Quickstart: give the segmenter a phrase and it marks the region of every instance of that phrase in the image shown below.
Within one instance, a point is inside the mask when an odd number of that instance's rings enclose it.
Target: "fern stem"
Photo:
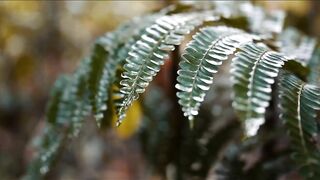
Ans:
[[[252,105],[252,101],[253,91],[252,91],[254,83],[255,75],[256,75],[257,67],[260,62],[266,54],[268,51],[269,50],[265,50],[265,51],[261,53],[257,60],[252,68],[252,75],[250,76],[248,88],[249,89],[248,94],[248,100],[247,98],[248,105],[246,113],[246,120],[249,121],[253,121],[259,124],[260,124],[259,120],[257,119],[251,119],[252,115],[252,110],[251,112]],[[255,128],[249,127],[244,127],[246,128],[246,132],[248,132],[248,135],[251,135],[251,133],[249,133],[249,129],[257,130],[255,129],[258,127],[254,127],[256,126],[252,124],[254,123],[249,123]],[[256,134],[256,132],[253,132],[253,134]]]
[[[298,92],[297,103],[297,116],[299,131],[301,142],[305,153],[308,154],[308,151],[306,147],[305,139],[303,131],[301,115],[301,97],[303,89],[304,89],[305,83],[302,83],[299,88],[297,94]]]

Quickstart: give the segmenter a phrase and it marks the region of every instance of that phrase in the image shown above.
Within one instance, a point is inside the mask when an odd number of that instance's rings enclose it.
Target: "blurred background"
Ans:
[[[121,23],[135,16],[142,15],[159,9],[173,3],[173,1],[45,1],[0,1],[0,8],[0,177],[5,180],[18,179],[25,172],[27,164],[33,156],[32,147],[33,137],[43,129],[45,108],[51,87],[59,74],[70,73],[74,71],[79,60],[89,53],[95,39],[106,32],[114,29]],[[79,137],[68,145],[67,149],[52,174],[52,179],[144,179],[149,176],[147,171],[148,167],[142,153],[137,134],[139,124],[138,120],[123,124],[122,128],[106,132],[97,130],[95,122],[90,119],[86,124]],[[319,1],[257,1],[256,3],[271,9],[283,9],[288,11],[290,18],[288,23],[297,26],[301,31],[318,38],[320,37],[320,24]],[[136,111],[133,117],[139,117],[139,110]],[[156,179],[161,177],[152,177]]]

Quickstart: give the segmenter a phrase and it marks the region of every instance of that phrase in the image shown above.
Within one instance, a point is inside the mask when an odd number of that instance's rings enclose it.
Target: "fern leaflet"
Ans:
[[[280,118],[283,120],[287,127],[289,135],[291,139],[293,152],[292,157],[300,168],[302,174],[308,179],[320,179],[320,150],[316,146],[316,137],[318,133],[317,125],[316,116],[317,111],[320,110],[320,88],[316,86],[305,83],[295,76],[287,73],[283,73],[281,77],[280,84],[280,105],[281,111]]]
[[[299,61],[304,64],[307,64],[312,56],[313,53],[316,45],[316,40],[313,38],[306,36],[301,33],[297,30],[297,29],[289,27],[291,28],[286,28],[281,34],[279,38],[280,42],[281,42],[280,51],[285,54],[291,59],[295,59]]]
[[[91,59],[87,58],[83,60],[82,60],[79,66],[74,74],[73,74],[69,84],[65,91],[63,101],[63,107],[64,109],[68,109],[68,111],[65,115],[65,118],[69,119],[69,125],[67,125],[71,128],[69,134],[70,132],[73,136],[77,136],[82,126],[85,116],[89,115],[91,108],[88,95],[87,82],[88,65]]]
[[[176,93],[179,99],[179,103],[182,107],[185,117],[186,115],[191,121],[196,114],[197,116],[200,105],[204,99],[206,91],[208,91],[213,81],[212,75],[218,71],[218,66],[220,66],[224,60],[227,60],[229,56],[235,52],[237,47],[246,42],[252,41],[254,36],[249,35],[238,29],[232,28],[228,28],[224,26],[217,27],[211,27],[203,28],[194,36],[192,41],[187,46],[182,56],[182,60],[179,64],[178,76],[177,79],[178,83],[176,87],[180,92]]]
[[[57,152],[61,145],[62,140],[66,137],[66,133],[63,133],[66,127],[66,120],[64,115],[68,113],[66,109],[63,108],[63,97],[67,86],[71,79],[67,76],[61,76],[56,82],[51,93],[51,99],[47,107],[47,117],[48,123],[43,135],[38,145],[39,150],[39,154],[36,159],[34,159],[28,169],[28,175],[23,179],[39,179],[48,172],[51,165],[56,156]]]
[[[308,78],[308,82],[313,83],[311,84],[316,84],[320,85],[320,48],[317,48],[314,53],[310,60],[308,65],[311,70],[309,75]]]
[[[157,20],[155,24],[147,28],[145,33],[141,35],[141,39],[136,42],[132,47],[132,49],[129,53],[124,66],[124,71],[122,74],[121,86],[120,93],[123,94],[118,111],[119,120],[116,125],[120,125],[127,109],[131,105],[134,100],[138,99],[139,95],[145,91],[145,89],[152,80],[155,75],[159,72],[160,66],[164,64],[164,60],[168,57],[168,52],[175,49],[174,45],[179,45],[182,41],[185,35],[190,33],[195,27],[200,25],[204,20],[204,18],[198,14],[177,14],[179,15],[165,16]]]
[[[50,96],[50,100],[46,109],[46,113],[47,121],[52,124],[56,124],[59,119],[60,113],[61,104],[64,92],[64,90],[67,84],[69,77],[65,76],[61,76],[55,83]]]
[[[233,106],[238,113],[240,118],[245,124],[245,132],[247,136],[252,136],[256,134],[260,125],[264,123],[264,114],[271,98],[271,86],[275,81],[274,79],[278,76],[279,70],[283,65],[286,60],[283,56],[278,53],[270,51],[265,48],[252,43],[248,43],[240,48],[240,52],[236,53],[236,57],[232,61],[232,67],[231,71],[234,90],[234,97]]]
[[[110,87],[114,80],[116,70],[123,60],[123,58],[118,58],[118,53],[132,37],[138,35],[142,29],[143,29],[151,23],[163,13],[166,12],[161,12],[158,14],[152,15],[141,18],[137,18],[127,23],[120,27],[112,33],[108,33],[104,36],[98,39],[94,47],[92,57],[89,66],[89,77],[88,81],[90,96],[92,107],[98,126],[100,126],[101,120],[103,117],[103,111],[107,110],[106,102],[109,96],[108,93]]]

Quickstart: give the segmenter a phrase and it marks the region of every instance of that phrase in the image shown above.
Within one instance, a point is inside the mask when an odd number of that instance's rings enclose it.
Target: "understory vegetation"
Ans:
[[[91,53],[82,59],[73,74],[60,75],[53,87],[47,108],[45,129],[37,146],[38,154],[29,167],[24,179],[38,179],[45,178],[51,168],[59,159],[59,155],[72,138],[76,142],[78,134],[86,130],[85,121],[95,119],[97,126],[104,131],[121,126],[133,119],[140,119],[138,135],[150,172],[166,179],[266,179],[279,179],[294,174],[305,179],[320,179],[320,49],[317,40],[306,36],[293,27],[287,25],[285,11],[268,11],[247,2],[200,2],[194,3],[181,3],[169,6],[157,12],[134,18],[116,29],[98,38],[92,47]]]

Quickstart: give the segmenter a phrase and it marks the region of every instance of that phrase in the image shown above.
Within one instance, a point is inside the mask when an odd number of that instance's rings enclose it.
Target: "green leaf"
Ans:
[[[300,170],[302,175],[307,179],[320,179],[320,150],[316,146],[316,138],[318,134],[318,130],[316,118],[316,114],[320,109],[320,87],[306,83],[295,76],[287,73],[283,73],[280,80],[280,97],[279,101],[281,110],[280,119],[286,124],[288,133],[291,139],[293,153],[292,158],[296,163]]]
[[[98,94],[100,83],[104,83],[104,85],[108,82],[100,80],[103,73],[105,61],[106,61],[108,56],[108,52],[99,44],[96,44],[94,47],[91,59],[89,66],[90,68],[88,74],[88,87],[90,95],[90,99],[92,107],[93,112],[97,112],[100,110],[102,111],[108,109],[103,101],[104,97],[103,98],[104,94]]]
[[[153,15],[142,17],[144,18],[137,18],[123,25],[113,32],[109,33],[102,37],[98,39],[94,47],[91,59],[89,66],[89,74],[88,83],[89,87],[90,99],[92,106],[93,111],[99,128],[103,117],[103,113],[107,108],[107,103],[109,96],[109,90],[115,79],[117,68],[121,65],[124,60],[123,56],[126,56],[129,50],[127,45],[131,46],[133,41],[145,27],[149,26],[154,20],[160,16],[163,12]]]
[[[298,61],[294,60],[289,60],[284,64],[283,69],[292,73],[299,77],[301,79],[305,80],[310,72],[310,68]]]
[[[264,9],[260,6],[252,6],[252,4],[248,4],[242,8],[248,19],[250,24],[250,28],[251,32],[252,32],[265,35],[272,36],[272,34],[277,33],[275,34],[281,33],[284,25],[286,13],[283,11],[278,9],[268,10]]]
[[[45,175],[49,172],[50,168],[56,159],[57,157],[58,152],[62,145],[67,133],[60,128],[51,124],[47,124],[49,125],[46,127],[44,132],[41,136],[41,137],[40,141],[38,145],[39,151],[37,156],[31,163],[28,167],[27,171],[27,175],[22,179],[26,180],[43,179]]]
[[[308,77],[308,82],[313,84],[317,84],[320,85],[320,48],[317,48],[314,53],[312,57],[309,62],[308,66],[310,69],[311,70]]]
[[[252,43],[248,43],[241,47],[235,58],[232,61],[232,67],[231,72],[234,91],[234,97],[233,106],[239,115],[240,119],[245,123],[245,134],[248,136],[255,136],[260,126],[260,125],[264,123],[265,119],[264,115],[271,99],[271,92],[272,90],[271,85],[275,83],[275,78],[278,76],[279,70],[284,64],[285,58],[281,54],[270,51],[266,48]]]
[[[173,51],[175,49],[174,45],[179,45],[183,40],[185,35],[190,33],[194,28],[202,23],[208,15],[204,16],[201,14],[181,14],[169,16],[165,16],[157,20],[155,24],[147,28],[145,33],[141,34],[141,38],[133,45],[124,65],[124,71],[121,76],[123,78],[120,83],[122,87],[121,86],[120,92],[123,96],[120,101],[120,105],[118,109],[118,114],[119,118],[117,125],[121,124],[122,120],[125,116],[125,112],[134,100],[138,99],[139,94],[143,93],[156,74],[160,71],[160,67],[164,64],[164,60],[168,58],[169,51]]]
[[[303,34],[296,29],[292,27],[288,27],[283,31],[279,37],[280,43],[281,41],[280,51],[286,55],[291,59],[295,59],[305,65],[308,64],[309,61],[312,56],[313,53],[316,45],[316,39],[307,36]]]
[[[65,91],[63,99],[63,109],[68,110],[65,114],[65,118],[69,120],[68,123],[70,128],[71,128],[70,132],[73,136],[77,136],[82,126],[85,116],[89,115],[91,108],[91,106],[89,100],[88,93],[87,80],[88,76],[87,76],[90,59],[86,58],[87,59],[82,60],[79,66],[73,75]]]
[[[179,64],[180,69],[178,71],[177,83],[176,88],[180,90],[177,94],[181,106],[185,116],[190,120],[192,120],[194,116],[198,114],[200,105],[204,100],[205,95],[213,81],[213,74],[217,72],[219,67],[223,61],[227,60],[229,56],[235,52],[237,47],[242,43],[248,42],[253,40],[254,36],[249,35],[239,29],[224,27],[226,26],[219,26],[217,27],[211,27],[203,28],[194,36],[192,41],[187,45],[182,56],[182,60]]]
[[[59,120],[61,102],[62,102],[62,98],[65,87],[66,87],[69,80],[69,77],[67,76],[61,76],[55,83],[50,96],[50,100],[48,103],[48,105],[46,111],[46,115],[48,122],[52,124],[56,124]]]

